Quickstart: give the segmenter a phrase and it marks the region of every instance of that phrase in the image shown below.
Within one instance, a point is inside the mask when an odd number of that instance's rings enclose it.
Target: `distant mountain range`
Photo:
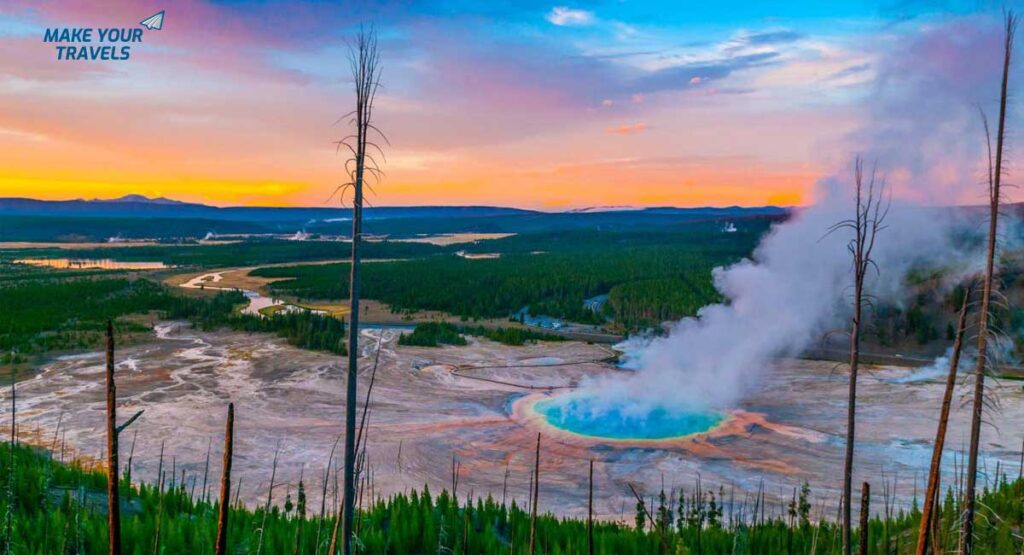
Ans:
[[[211,235],[237,234],[344,235],[348,234],[352,210],[343,208],[217,207],[162,198],[149,198],[139,195],[127,195],[116,199],[50,201],[22,198],[0,198],[0,241],[102,241],[112,238],[196,239]],[[545,212],[494,206],[420,206],[416,207],[366,207],[365,232],[375,236],[405,237],[443,233],[538,233],[567,230],[642,231],[672,230],[681,225],[705,221],[728,223],[753,218],[781,219],[789,215],[789,209],[771,206],[755,207],[705,207],[687,208],[665,207],[644,208],[603,206],[562,212]]]
[[[150,198],[140,195],[127,195],[116,199],[74,200],[50,201],[25,198],[0,198],[0,215],[104,217],[127,218],[171,218],[272,223],[297,223],[351,218],[351,210],[343,208],[281,207],[218,207],[163,198]],[[477,216],[491,216],[535,213],[531,211],[511,208],[480,206],[424,206],[420,207],[366,207],[364,214],[367,219],[400,218],[439,218]]]
[[[139,218],[195,218],[225,221],[268,222],[306,222],[351,218],[351,210],[346,208],[286,207],[218,207],[175,200],[162,197],[151,198],[136,194],[130,194],[118,198],[87,200],[83,199],[52,201],[23,198],[0,198],[0,214],[13,215]],[[551,215],[556,213],[492,206],[417,206],[413,207],[366,207],[364,214],[367,219],[410,218],[455,218],[521,215]],[[690,208],[660,207],[644,208],[625,206],[596,206],[569,210],[561,213],[577,215],[620,213],[725,217],[774,216],[787,214],[788,209],[774,206],[752,207],[698,207]]]
[[[94,199],[90,202],[107,203],[120,203],[131,202],[166,205],[182,205],[187,203],[162,197],[149,198],[143,195],[135,194],[129,194],[118,198],[112,199]]]

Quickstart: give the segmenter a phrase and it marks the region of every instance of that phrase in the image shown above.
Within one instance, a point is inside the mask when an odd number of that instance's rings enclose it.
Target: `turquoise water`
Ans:
[[[617,407],[597,407],[594,397],[568,394],[535,403],[535,409],[551,426],[582,435],[615,439],[638,439],[651,440],[672,438],[710,430],[724,419],[724,415],[712,412],[677,412],[659,408],[640,415],[627,414]]]

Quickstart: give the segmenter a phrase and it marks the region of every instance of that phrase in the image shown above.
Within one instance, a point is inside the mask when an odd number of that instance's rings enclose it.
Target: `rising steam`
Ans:
[[[848,329],[851,259],[846,247],[850,237],[841,231],[828,235],[829,226],[853,216],[852,190],[853,162],[840,164],[833,176],[822,180],[817,186],[816,203],[769,231],[750,258],[714,272],[715,285],[727,301],[702,308],[697,316],[674,323],[666,336],[628,343],[627,364],[638,371],[625,377],[600,378],[581,386],[610,409],[627,410],[638,416],[660,408],[691,410],[732,407],[757,382],[777,357],[798,354],[819,340],[827,330]],[[879,55],[865,126],[839,146],[844,152],[863,153],[869,165],[875,160],[893,192],[893,205],[874,251],[879,273],[869,276],[868,291],[883,302],[899,302],[906,293],[904,277],[914,265],[945,268],[952,281],[977,269],[980,253],[962,251],[952,239],[983,222],[959,220],[951,209],[936,208],[934,204],[976,201],[985,195],[980,183],[984,144],[975,106],[991,99],[978,96],[980,91],[998,92],[994,84],[999,68],[998,22],[980,19],[917,31],[896,49],[889,45]]]

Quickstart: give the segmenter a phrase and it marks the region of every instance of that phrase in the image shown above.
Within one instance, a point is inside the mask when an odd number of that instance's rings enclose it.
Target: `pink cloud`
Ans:
[[[623,136],[637,134],[645,131],[649,129],[649,125],[643,122],[640,122],[629,125],[621,125],[621,126],[606,128],[605,133]]]

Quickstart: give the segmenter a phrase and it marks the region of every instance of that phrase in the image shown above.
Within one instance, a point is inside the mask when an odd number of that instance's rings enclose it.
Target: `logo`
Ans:
[[[126,61],[130,59],[132,46],[142,43],[145,30],[161,30],[164,22],[165,10],[144,19],[138,24],[142,27],[109,27],[95,28],[87,27],[65,28],[46,28],[43,39],[43,43],[55,43],[56,60],[81,61]]]
[[[155,29],[158,30],[162,29],[163,20],[165,12],[161,10],[160,12],[140,22],[140,25],[144,26],[148,29],[151,30]]]

